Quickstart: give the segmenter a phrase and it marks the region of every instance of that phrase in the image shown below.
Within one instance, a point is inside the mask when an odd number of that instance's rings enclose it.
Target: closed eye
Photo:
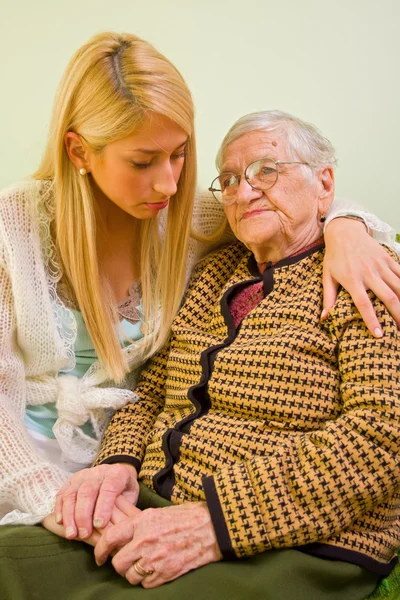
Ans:
[[[130,161],[132,166],[136,169],[145,169],[151,166],[152,163],[151,162],[147,163],[138,163],[134,161]]]
[[[178,160],[184,158],[185,158],[186,154],[186,150],[184,150],[178,154],[175,154],[171,155],[171,159],[174,160]]]

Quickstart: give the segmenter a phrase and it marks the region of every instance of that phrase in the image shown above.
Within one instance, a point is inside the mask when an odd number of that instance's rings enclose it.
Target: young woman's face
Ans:
[[[188,137],[184,130],[166,116],[155,115],[146,120],[140,128],[125,138],[108,144],[100,154],[88,153],[88,168],[94,181],[94,194],[99,201],[107,199],[122,210],[135,218],[142,219],[151,218],[168,205],[169,199],[177,192],[177,185],[185,160],[185,149]]]

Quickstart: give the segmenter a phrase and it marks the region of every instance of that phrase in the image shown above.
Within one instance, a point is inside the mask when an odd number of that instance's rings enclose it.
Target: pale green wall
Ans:
[[[76,48],[94,33],[107,29],[133,32],[149,40],[174,61],[186,78],[193,92],[197,108],[197,125],[200,183],[206,186],[214,175],[214,156],[222,136],[235,119],[247,112],[278,107],[315,123],[337,148],[340,164],[337,174],[337,189],[340,194],[356,199],[390,222],[400,231],[400,127],[398,115],[400,104],[399,62],[400,52],[400,0],[280,0],[219,0],[107,0],[2,0],[0,10],[1,91],[0,96],[0,187],[30,173],[36,166],[42,150],[55,88],[68,59]]]

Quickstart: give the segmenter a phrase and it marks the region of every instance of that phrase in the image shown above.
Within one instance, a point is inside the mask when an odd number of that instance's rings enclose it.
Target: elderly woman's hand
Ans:
[[[66,539],[73,539],[77,537],[84,540],[91,536],[94,525],[97,529],[106,527],[110,520],[117,497],[122,495],[132,504],[136,504],[139,492],[136,469],[132,465],[125,463],[120,464],[102,465],[80,471],[72,475],[63,487],[57,492],[55,507],[56,522],[64,525]]]
[[[335,302],[339,285],[346,289],[350,294],[369,330],[376,337],[381,337],[382,333],[381,327],[366,291],[371,290],[386,306],[400,328],[400,265],[392,259],[381,245],[367,234],[363,222],[342,218],[336,218],[328,226],[325,233],[326,247],[323,282],[324,288],[323,312],[321,317],[325,318]]]
[[[98,565],[102,565],[109,555],[114,555],[112,563],[116,571],[134,585],[142,584],[143,587],[150,588],[159,586],[178,577],[191,570],[212,562],[219,561],[222,557],[218,545],[208,509],[204,502],[191,502],[180,505],[154,509],[147,509],[128,520],[126,519],[115,525],[110,525],[103,533],[95,548],[95,557]]]

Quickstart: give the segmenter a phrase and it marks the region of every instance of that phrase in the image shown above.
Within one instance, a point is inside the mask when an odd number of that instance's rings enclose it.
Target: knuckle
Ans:
[[[133,569],[131,568],[130,568],[125,575],[126,580],[132,585],[138,585],[138,582],[135,580],[137,576],[133,571],[132,573]],[[143,579],[142,586],[144,581]]]
[[[99,482],[87,481],[80,486],[79,491],[79,495],[80,499],[84,500],[90,498],[97,495],[99,488],[100,487]]]
[[[392,290],[388,291],[387,291],[384,296],[384,302],[391,305],[397,303],[399,300],[398,295]]]
[[[120,537],[120,532],[118,527],[116,526],[112,526],[114,527],[110,527],[106,528],[103,534],[104,541],[108,550],[109,550],[115,546],[119,541]]]
[[[368,296],[364,295],[358,296],[354,295],[353,298],[354,303],[355,303],[359,310],[363,310],[365,311],[369,309],[372,310],[372,306]]]
[[[117,555],[112,558],[111,562],[116,572],[123,576],[124,576],[124,572],[122,562],[120,558]]]
[[[56,494],[56,501],[61,500],[65,492],[66,488],[63,486]]]
[[[102,496],[109,496],[113,497],[117,495],[119,492],[119,488],[111,481],[106,481],[101,485],[100,490]]]
[[[75,504],[77,497],[77,490],[75,489],[73,489],[69,491],[68,490],[66,491],[63,497],[63,504]]]

